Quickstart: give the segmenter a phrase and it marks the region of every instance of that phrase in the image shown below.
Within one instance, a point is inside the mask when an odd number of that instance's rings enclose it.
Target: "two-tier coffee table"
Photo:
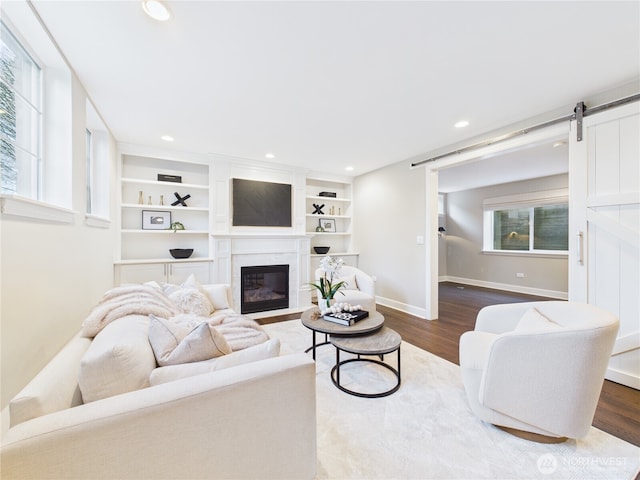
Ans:
[[[371,312],[368,317],[350,326],[345,326],[321,319],[318,308],[314,307],[303,312],[301,316],[302,324],[312,331],[312,345],[305,352],[312,351],[314,361],[316,357],[316,347],[331,344],[336,348],[336,363],[331,372],[331,379],[335,386],[346,393],[362,397],[373,398],[387,396],[398,390],[401,382],[400,367],[400,348],[402,339],[398,333],[391,329],[383,326],[384,318],[379,312]],[[390,389],[379,393],[362,393],[344,387],[340,382],[340,366],[352,362],[371,362],[382,366],[393,372],[397,380],[396,384]],[[397,352],[397,369],[384,362],[384,354]],[[340,352],[355,354],[357,357],[341,361]],[[317,333],[325,334],[325,338],[321,343],[317,343]],[[361,358],[364,356],[378,356],[380,360],[372,358]]]
[[[370,312],[368,317],[350,326],[346,326],[325,320],[319,315],[319,310],[316,306],[303,312],[301,316],[301,320],[303,325],[312,331],[312,345],[305,352],[313,351],[312,355],[314,360],[316,359],[316,348],[320,346],[329,344],[328,335],[360,335],[373,332],[381,328],[384,322],[384,317],[379,312]],[[316,338],[317,333],[325,334],[325,340],[321,343],[317,343]]]

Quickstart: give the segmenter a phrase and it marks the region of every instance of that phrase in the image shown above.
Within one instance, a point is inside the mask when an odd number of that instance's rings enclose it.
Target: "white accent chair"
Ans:
[[[463,382],[471,409],[477,417],[518,436],[543,443],[557,443],[570,438],[578,439],[586,436],[591,426],[619,325],[617,317],[603,309],[587,304],[559,301],[549,301],[496,305],[483,308],[478,314],[474,331],[466,332],[460,338],[460,364]]]
[[[364,310],[371,312],[376,311],[375,286],[375,282],[372,277],[361,270],[355,267],[343,265],[339,272],[339,279],[346,282],[345,286],[338,291],[334,297],[337,302],[345,302],[354,305],[361,304]],[[323,277],[324,271],[320,268],[315,270],[315,278],[317,283]]]

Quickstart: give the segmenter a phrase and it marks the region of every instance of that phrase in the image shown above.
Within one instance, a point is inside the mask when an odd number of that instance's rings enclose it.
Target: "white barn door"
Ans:
[[[570,235],[575,235],[569,256],[569,299],[597,305],[617,315],[620,319],[620,328],[606,378],[640,390],[640,104],[636,102],[583,118],[583,141],[577,142],[577,122],[572,122],[570,140]]]

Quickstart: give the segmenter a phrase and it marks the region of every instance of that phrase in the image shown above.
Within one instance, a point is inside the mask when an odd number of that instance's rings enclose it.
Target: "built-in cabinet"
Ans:
[[[311,245],[311,264],[310,273],[313,274],[321,259],[326,255],[342,257],[346,264],[357,266],[358,255],[353,248],[352,225],[352,182],[339,181],[308,177],[306,183],[306,195],[305,200],[306,216],[306,233],[312,236]],[[317,246],[325,246],[330,247],[328,254],[318,254],[313,250]],[[335,196],[327,196],[334,193]]]
[[[162,263],[154,261],[147,263],[120,263],[118,267],[119,271],[119,283],[144,283],[150,281],[178,284],[184,282],[192,273],[200,281],[204,282],[209,280],[210,274],[210,262],[184,260],[172,262]]]
[[[196,162],[179,159],[169,159],[137,154],[122,153],[120,179],[120,231],[119,254],[115,264],[116,284],[129,283],[139,283],[152,280],[179,284],[193,272],[200,282],[209,282],[211,275],[210,242],[210,198],[209,165],[205,162]],[[170,253],[170,249],[194,249],[189,259],[174,259]],[[176,230],[171,228],[174,222],[178,222],[185,228]],[[186,206],[177,201],[182,198]]]

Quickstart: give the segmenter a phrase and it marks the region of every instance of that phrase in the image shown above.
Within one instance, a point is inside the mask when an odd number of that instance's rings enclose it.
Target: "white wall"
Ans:
[[[483,199],[519,193],[532,192],[568,187],[568,176],[564,174],[547,177],[451,193],[447,195],[446,243],[440,242],[440,246],[446,245],[446,279],[482,286],[508,289],[520,292],[566,298],[568,290],[568,266],[566,257],[558,258],[489,254],[482,254],[483,238]],[[515,273],[524,273],[524,278],[517,278]]]
[[[82,322],[93,305],[97,303],[105,291],[113,285],[113,254],[115,246],[115,224],[107,228],[89,227],[85,221],[85,111],[86,93],[75,77],[72,84],[72,203],[75,214],[72,224],[55,223],[2,214],[0,218],[0,314],[1,342],[1,407],[5,407],[9,401],[79,329]],[[116,160],[114,141],[110,139],[111,214],[115,211],[114,181]]]
[[[418,315],[424,315],[425,303],[425,245],[417,245],[416,236],[425,236],[425,178],[423,169],[411,170],[406,162],[401,162],[358,177],[354,181],[354,237],[355,251],[360,252],[359,268],[376,277],[376,294],[380,303]]]

